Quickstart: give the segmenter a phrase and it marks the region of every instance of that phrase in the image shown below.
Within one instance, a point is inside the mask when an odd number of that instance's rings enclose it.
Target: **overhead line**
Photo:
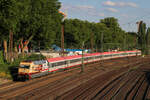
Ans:
[[[123,25],[133,24],[131,23],[137,20],[146,16],[149,16],[150,14],[149,12],[148,14],[138,17],[135,19],[126,23],[122,24]]]

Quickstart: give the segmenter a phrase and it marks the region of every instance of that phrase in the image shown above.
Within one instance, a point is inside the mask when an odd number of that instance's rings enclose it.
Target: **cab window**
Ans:
[[[30,65],[20,65],[21,68],[25,68],[29,69],[30,67]]]

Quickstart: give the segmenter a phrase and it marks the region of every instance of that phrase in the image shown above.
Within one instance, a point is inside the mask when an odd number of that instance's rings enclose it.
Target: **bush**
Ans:
[[[11,78],[9,67],[11,67],[7,64],[0,64],[0,77],[3,78],[11,79]]]
[[[4,64],[4,60],[3,53],[4,52],[0,51],[0,64]]]

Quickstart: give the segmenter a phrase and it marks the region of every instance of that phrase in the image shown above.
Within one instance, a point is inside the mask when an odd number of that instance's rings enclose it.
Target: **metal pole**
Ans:
[[[137,33],[138,35],[139,31],[139,26],[140,22],[136,22],[137,26],[137,30],[138,28]],[[137,38],[137,49],[139,49],[139,38],[137,36],[136,40]]]
[[[101,52],[103,52],[103,33],[102,31],[101,38]]]
[[[82,61],[81,72],[84,72],[84,52],[83,54],[84,46],[84,42],[83,40],[82,47]]]
[[[101,34],[101,52],[103,52],[103,31]],[[104,66],[102,64],[103,56],[102,54],[102,58],[100,59],[102,59],[100,64],[102,65],[100,66]]]
[[[124,45],[124,49],[126,52],[127,48],[127,33],[125,33]]]
[[[94,52],[93,47],[93,33],[91,33],[91,52],[93,53]]]
[[[124,37],[125,35],[124,40],[124,48],[123,48],[125,52],[126,48],[126,33],[123,34],[125,34]]]
[[[39,61],[40,59],[41,54],[40,49],[40,40],[39,43],[39,54],[40,52],[39,57]]]
[[[62,24],[62,28],[61,41],[61,50],[62,48],[61,53],[62,55],[60,56],[64,56],[64,21]]]

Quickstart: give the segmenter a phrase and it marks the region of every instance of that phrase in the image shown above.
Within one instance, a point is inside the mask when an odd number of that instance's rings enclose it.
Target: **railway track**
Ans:
[[[105,73],[107,74],[102,76],[104,77],[98,77],[96,80],[96,78],[92,81],[88,82],[87,84],[83,84],[79,87],[73,90],[69,91],[67,92],[69,93],[65,93],[58,99],[60,100],[64,99],[67,100],[75,98],[75,99],[80,100],[88,99],[90,98],[91,100],[92,96],[96,97],[97,96],[92,94],[96,94],[98,91],[98,94],[97,95],[103,91],[104,90],[110,85],[115,84],[112,82],[117,82],[119,78],[121,80],[122,78],[120,77],[126,76],[128,72],[128,71],[125,73],[122,71],[126,69],[122,69],[117,71],[114,72],[114,71],[107,73]],[[108,83],[108,84],[104,86],[102,85],[106,84],[107,81]],[[112,80],[111,79],[114,77],[114,79]],[[101,82],[98,80],[102,80]],[[69,96],[74,95],[71,97]],[[115,77],[118,76],[117,78]],[[109,81],[110,79],[111,81]]]
[[[109,82],[104,86],[101,85],[101,81],[100,81],[96,83],[97,78],[92,82],[93,81],[89,82],[91,88],[86,86],[89,86],[85,84],[83,86],[79,87],[80,88],[82,87],[82,89],[78,89],[77,88],[73,90],[68,92],[68,93],[70,92],[75,95],[73,97],[69,97],[72,95],[70,94],[65,93],[60,97],[56,99],[60,100],[64,99],[65,100],[73,99],[73,98],[77,100],[121,100],[119,99],[124,100],[144,100],[148,98],[150,90],[149,87],[146,76],[147,75],[148,79],[150,75],[142,71],[142,69],[138,69],[128,72],[124,73],[116,78]],[[149,62],[145,64],[141,64],[140,66],[144,66],[150,64]],[[83,90],[80,93],[79,92],[81,90]],[[105,78],[101,80],[105,81],[104,80]],[[111,74],[110,75],[111,77]],[[98,90],[100,91],[97,91]],[[77,92],[78,91],[78,94]]]
[[[111,71],[116,69],[121,67],[118,67],[128,62],[130,62],[129,64],[124,65],[124,69],[125,68],[131,64],[132,66],[136,61],[140,61],[137,63],[141,63],[141,58],[131,57],[133,58],[129,61],[128,60],[127,58],[122,58],[122,62],[118,63],[115,62],[120,61],[120,59],[114,59],[103,61],[88,65],[86,66],[90,66],[85,68],[85,73],[76,74],[80,72],[80,65],[78,68],[72,69],[67,70],[63,72],[59,72],[55,74],[50,75],[40,78],[34,79],[24,84],[22,84],[13,88],[10,87],[10,89],[0,92],[0,97],[1,99],[5,98],[20,99],[24,98],[27,99],[41,99],[53,97],[53,99],[55,98],[60,99],[58,98],[63,98],[64,96],[62,96],[65,92],[65,96],[68,96],[69,96],[69,94],[67,95],[68,91],[76,89],[79,86],[84,83],[86,83],[90,80],[91,80],[95,81],[93,83],[97,80],[93,80],[98,77],[99,73],[103,74],[107,72],[111,72]],[[82,92],[77,98],[77,99],[80,97],[84,97],[90,93],[91,92],[85,94],[86,91],[91,91],[89,90],[94,89],[91,87],[86,90],[82,91]],[[91,97],[94,95],[92,94],[89,96]],[[112,68],[110,67],[114,66],[116,67]],[[100,89],[101,87],[99,86],[98,88]],[[3,94],[7,93],[7,95],[5,95]],[[93,76],[91,79],[90,76]],[[75,86],[74,83],[77,83]],[[98,83],[95,85],[96,87]],[[0,88],[2,91],[3,89]],[[100,66],[100,65],[102,65],[104,66]],[[95,71],[95,73],[92,72]],[[72,88],[69,87],[72,86]],[[59,93],[57,92],[58,90],[59,92]],[[120,78],[119,78],[118,79],[122,79]],[[105,65],[103,65],[104,63]],[[54,79],[55,77],[55,81]],[[119,80],[115,80],[117,81]],[[115,84],[114,82],[113,84]],[[97,91],[99,91],[98,89]],[[54,81],[51,81],[52,80]],[[6,86],[7,88],[7,85]],[[17,93],[19,94],[16,94]],[[56,95],[57,94],[59,95]]]

